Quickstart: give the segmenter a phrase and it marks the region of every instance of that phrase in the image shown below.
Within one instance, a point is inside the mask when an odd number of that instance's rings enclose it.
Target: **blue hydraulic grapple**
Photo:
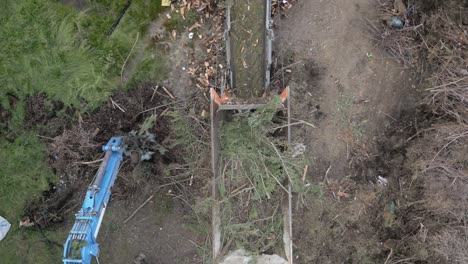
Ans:
[[[78,213],[74,224],[64,245],[63,263],[76,263],[91,264],[92,256],[97,257],[99,253],[99,245],[96,240],[110,197],[112,188],[118,173],[123,153],[125,150],[122,137],[112,137],[109,141],[103,148],[105,155],[93,181],[88,189],[82,206]]]

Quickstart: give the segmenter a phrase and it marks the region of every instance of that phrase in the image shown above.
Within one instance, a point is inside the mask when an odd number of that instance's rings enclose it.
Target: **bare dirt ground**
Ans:
[[[376,139],[404,112],[414,107],[416,90],[411,75],[392,60],[386,57],[370,39],[365,19],[375,17],[375,7],[370,0],[357,0],[353,1],[301,1],[286,12],[288,17],[278,21],[275,32],[277,41],[276,46],[277,52],[293,58],[292,63],[299,63],[292,68],[291,85],[294,91],[294,118],[315,121],[319,128],[305,131],[297,130],[299,137],[304,137],[308,142],[312,157],[320,160],[314,166],[317,170],[314,174],[323,175],[330,162],[333,163],[329,173],[330,178],[341,178],[347,175],[346,169],[353,143],[357,143],[366,150],[375,150]],[[289,62],[285,61],[285,67]]]
[[[151,193],[150,188],[145,188],[148,190],[143,190],[136,195],[134,199],[113,201],[109,211],[107,214],[102,228],[100,240],[103,241],[102,248],[102,253],[100,259],[103,263],[132,263],[134,259],[138,254],[143,253],[146,257],[148,263],[162,264],[177,263],[197,263],[201,260],[197,255],[197,235],[190,229],[186,225],[187,216],[191,213],[179,200],[175,200],[170,194],[170,188],[164,189],[160,189],[152,200],[138,214],[125,224],[123,223],[124,219],[128,217],[131,212],[144,202]]]
[[[376,23],[381,23],[375,18],[376,8],[372,1],[364,0],[344,1],[299,1],[285,13],[287,17],[275,21],[276,56],[283,54],[285,67],[292,64],[289,84],[293,92],[293,117],[316,124],[316,128],[293,128],[294,141],[306,144],[309,157],[313,162],[306,179],[312,183],[322,186],[323,197],[306,199],[304,203],[299,202],[294,217],[296,263],[383,263],[388,254],[388,249],[383,246],[385,235],[378,231],[386,226],[386,204],[379,204],[380,197],[386,190],[375,185],[377,178],[382,172],[370,166],[362,170],[353,169],[360,159],[373,159],[386,130],[398,124],[397,120],[405,114],[414,112],[418,94],[415,81],[410,72],[401,69],[400,65],[385,56],[368,36],[366,17]]]

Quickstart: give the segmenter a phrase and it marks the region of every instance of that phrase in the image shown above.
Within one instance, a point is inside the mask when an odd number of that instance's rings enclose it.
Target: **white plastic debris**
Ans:
[[[4,238],[7,234],[11,226],[11,225],[7,220],[0,216],[0,241],[4,239]]]
[[[303,155],[306,150],[306,145],[305,145],[301,143],[297,144],[295,144],[293,148],[293,151],[291,155],[292,158],[295,158],[301,155]]]
[[[383,185],[384,186],[388,184],[388,180],[385,178],[381,176],[378,176],[377,181],[377,182],[379,185]]]
[[[193,31],[192,33],[191,31],[188,36],[190,38],[188,39],[193,39],[194,35]]]
[[[264,254],[260,256],[252,256],[243,250],[236,250],[228,255],[220,264],[247,264],[251,263],[262,264],[287,264],[288,262],[284,259],[281,257],[277,255],[268,255]]]
[[[252,257],[247,254],[246,253],[245,251],[241,250],[236,250],[227,256],[220,264],[247,264],[252,262],[253,261]]]
[[[143,151],[140,157],[140,160],[143,161],[147,161],[151,160],[152,156],[156,153],[152,151]]]
[[[286,260],[281,257],[277,255],[269,255],[263,254],[257,258],[257,264],[287,264],[288,262]]]

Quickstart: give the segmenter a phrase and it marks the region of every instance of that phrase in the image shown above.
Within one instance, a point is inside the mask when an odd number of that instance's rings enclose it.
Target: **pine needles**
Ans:
[[[281,190],[286,191],[285,185],[290,181],[294,182],[300,178],[305,162],[302,157],[292,157],[290,149],[285,139],[281,137],[275,137],[275,128],[280,127],[283,121],[276,116],[279,97],[277,98],[263,108],[253,113],[242,113],[234,115],[232,120],[223,124],[221,134],[222,157],[226,165],[223,169],[224,178],[229,182],[229,185],[238,187],[248,182],[250,186],[254,188],[255,193],[254,198],[260,200],[267,198],[271,198],[272,193]]]
[[[282,236],[282,221],[280,205],[288,190],[287,186],[291,181],[295,190],[300,191],[298,185],[306,162],[303,155],[296,156],[292,155],[292,149],[288,144],[284,137],[278,136],[282,131],[278,127],[285,129],[283,120],[277,116],[279,101],[279,97],[269,103],[269,104],[253,113],[241,113],[233,115],[230,121],[223,123],[221,130],[221,155],[224,165],[221,169],[221,179],[219,188],[223,206],[223,226],[226,239],[235,241],[238,247],[242,247],[253,252],[261,252],[276,247]]]

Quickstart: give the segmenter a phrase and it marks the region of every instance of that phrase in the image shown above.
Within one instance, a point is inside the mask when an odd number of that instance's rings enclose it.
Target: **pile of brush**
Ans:
[[[462,0],[436,1],[422,1],[385,0],[380,2],[382,22],[380,27],[370,23],[374,32],[374,36],[389,54],[405,66],[421,74],[426,88],[424,103],[429,106],[433,119],[429,121],[431,125],[425,129],[419,129],[406,150],[406,167],[411,169],[411,177],[400,177],[401,209],[400,230],[406,234],[400,242],[400,249],[394,251],[388,259],[389,263],[411,262],[438,263],[468,263],[468,256],[466,249],[468,245],[468,230],[467,226],[468,198],[466,191],[468,187],[468,159],[466,155],[468,142],[468,5]]]
[[[223,211],[221,212],[225,237],[229,243],[235,243],[236,248],[243,248],[251,252],[260,253],[280,247],[283,229],[282,204],[289,192],[288,185],[292,183],[293,191],[301,192],[301,180],[306,161],[302,152],[288,145],[287,139],[281,135],[282,130],[287,130],[287,124],[277,113],[281,99],[277,98],[265,106],[252,113],[248,112],[234,114],[230,120],[222,125],[221,134],[221,156],[224,165],[220,169],[220,179],[219,187]]]
[[[441,116],[447,116],[466,123],[468,116],[468,8],[462,0],[453,0],[445,2],[443,6],[435,1],[416,1],[388,0],[380,2],[381,16],[382,22],[380,26],[370,23],[374,38],[378,41],[391,56],[404,65],[409,68],[415,69],[424,76],[428,76],[429,95],[426,102],[434,107],[434,112]]]

